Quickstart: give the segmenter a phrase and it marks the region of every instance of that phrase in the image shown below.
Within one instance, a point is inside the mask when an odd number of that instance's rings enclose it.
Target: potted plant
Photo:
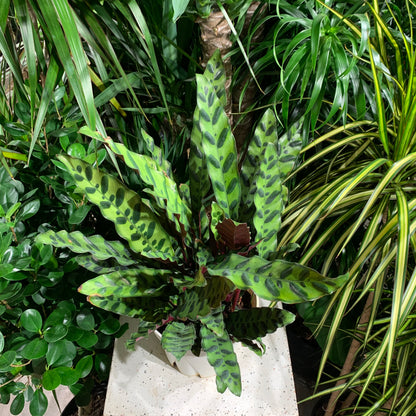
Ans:
[[[220,56],[216,52],[209,62],[203,75],[197,75],[197,107],[195,111],[189,162],[189,183],[176,184],[172,167],[149,135],[142,133],[150,156],[130,151],[126,146],[87,128],[80,129],[83,133],[103,142],[109,151],[120,157],[130,174],[123,177],[129,186],[87,162],[68,156],[57,156],[63,168],[71,174],[76,190],[99,208],[104,218],[112,221],[118,234],[126,243],[117,240],[109,241],[99,234],[87,236],[79,232],[49,231],[37,237],[38,242],[72,250],[78,254],[77,263],[99,275],[82,284],[79,289],[92,304],[116,313],[139,318],[137,333],[133,334],[132,341],[163,326],[162,346],[179,360],[187,351],[203,349],[215,371],[218,392],[228,389],[238,396],[241,392],[240,370],[233,349],[233,342],[241,342],[261,355],[263,348],[260,338],[293,321],[293,315],[288,311],[267,307],[249,307],[242,299],[252,293],[265,300],[292,303],[315,299],[332,292],[342,285],[347,276],[328,279],[308,267],[278,259],[276,233],[280,226],[280,216],[287,198],[287,190],[282,181],[294,164],[302,143],[295,127],[278,141],[276,130],[276,118],[271,110],[266,111],[259,123],[248,148],[247,154],[239,170],[235,143],[225,111],[224,70]]]

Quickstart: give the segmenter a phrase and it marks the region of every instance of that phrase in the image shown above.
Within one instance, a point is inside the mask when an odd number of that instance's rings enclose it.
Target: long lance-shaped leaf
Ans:
[[[168,177],[172,178],[172,168],[170,162],[163,157],[162,151],[160,147],[156,146],[152,137],[146,131],[142,129],[141,132],[147,148],[150,153],[152,158],[156,163],[159,168],[166,173]]]
[[[127,240],[132,250],[147,257],[166,259],[173,261],[178,260],[175,253],[177,244],[163,228],[154,213],[141,200],[140,196],[128,188],[112,176],[104,174],[90,165],[80,160],[60,155],[59,159],[64,163],[73,177],[78,187],[84,191],[88,199],[99,207],[103,216],[113,222],[119,235]]]
[[[287,188],[282,184],[281,175],[276,146],[270,142],[266,147],[264,152],[264,156],[259,167],[259,172],[256,182],[257,190],[254,196],[254,200],[256,211],[253,219],[253,223],[256,229],[256,240],[260,242],[256,247],[260,256],[267,259],[270,254],[277,251],[277,234],[281,225],[281,215],[284,209],[287,198]]]
[[[185,325],[184,323],[175,321],[168,324],[162,334],[162,341],[161,339],[162,346],[165,350],[174,355],[177,360],[179,360],[185,355],[187,351],[190,351],[193,345],[196,338],[196,331],[194,325]]]
[[[286,133],[281,136],[277,142],[277,151],[279,168],[280,170],[281,180],[284,181],[289,173],[291,172],[295,164],[302,147],[302,137],[301,132],[302,120],[300,120],[293,124]]]
[[[105,274],[115,272],[115,271],[126,270],[127,266],[122,266],[124,265],[119,264],[112,266],[102,261],[97,260],[93,255],[84,255],[76,257],[77,264],[86,269],[96,274],[96,275],[101,274]],[[133,263],[136,261],[132,261],[132,265]]]
[[[207,354],[208,362],[214,367],[216,374],[216,379],[217,389],[221,394],[228,388],[234,395],[241,396],[241,378],[240,369],[238,364],[236,355],[233,349],[233,345],[225,329],[225,325],[222,319],[222,313],[221,308],[205,319],[204,317],[205,324],[202,326],[200,331],[202,347]],[[221,336],[209,329],[209,320],[218,321],[218,324],[223,328]]]
[[[141,296],[156,296],[160,295],[164,288],[168,283],[171,272],[167,270],[163,270],[141,267],[140,268],[117,271],[107,274],[103,274],[87,281],[80,286],[78,291],[84,295],[106,297],[113,296],[119,298]]]
[[[238,339],[247,339],[254,340],[263,337],[269,333],[273,333],[277,328],[286,326],[292,323],[295,319],[295,315],[288,311],[275,308],[265,307],[260,308],[254,308],[245,310],[241,310],[233,312],[227,317],[225,322],[228,332]]]
[[[241,168],[242,198],[241,196],[242,210],[247,211],[254,203],[254,196],[257,189],[257,185],[255,179],[257,175],[264,151],[265,146],[269,143],[276,143],[278,138],[276,129],[277,123],[276,117],[271,109],[268,109],[263,115],[256,127],[254,134],[249,144],[249,146]]]
[[[399,227],[397,255],[396,262],[392,303],[391,317],[388,334],[388,345],[386,361],[384,389],[386,389],[392,361],[401,314],[402,303],[405,284],[407,277],[407,269],[409,249],[409,218],[408,203],[405,195],[402,189],[397,188],[396,191],[398,210],[398,223]]]
[[[197,106],[194,111],[193,122],[193,127],[191,136],[189,166],[190,184],[192,199],[192,210],[194,214],[198,214],[202,205],[202,201],[208,192],[211,186],[208,174],[206,158],[202,148],[202,133],[200,123],[200,112]],[[223,107],[225,107],[227,98],[225,87],[226,78],[224,66],[221,57],[220,51],[218,49],[210,59],[207,64],[204,75],[213,85],[215,92]]]
[[[240,182],[238,174],[237,155],[235,140],[232,134],[228,119],[211,83],[202,75],[197,75],[197,103],[200,113],[200,124],[202,135],[202,146],[207,159],[208,172],[210,177],[216,199],[219,205],[224,209],[225,213],[228,218],[237,218],[241,192]]]
[[[133,317],[137,317],[149,322],[159,322],[167,317],[171,311],[172,308],[169,303],[164,299],[145,297],[124,298],[108,297],[104,298],[102,297],[90,296],[86,298],[91,304],[105,310],[107,310],[120,315]]]
[[[70,233],[64,230],[56,232],[50,230],[37,236],[35,241],[45,244],[49,244],[59,248],[67,248],[76,253],[89,253],[99,260],[105,260],[112,257],[116,259],[119,264],[125,266],[133,264],[134,260],[131,257],[129,252],[120,241],[107,241],[100,235],[86,236],[78,231]]]
[[[331,279],[323,276],[314,270],[302,265],[281,260],[268,261],[258,256],[248,258],[235,254],[231,254],[218,264],[211,264],[206,267],[211,275],[225,276],[235,284],[235,286],[241,289],[252,289],[260,298],[268,300],[276,300],[288,303],[295,303],[313,300],[333,292],[342,286],[348,278],[348,274]]]
[[[130,151],[127,147],[120,143],[116,143],[111,138],[106,138],[104,143],[116,154],[122,156],[127,166],[137,171],[144,182],[153,188],[151,194],[154,195],[159,206],[166,211],[167,217],[177,226],[177,230],[181,233],[181,223],[187,232],[190,228],[188,217],[190,214],[190,210],[186,203],[181,199],[177,185],[163,170],[163,166],[158,165],[155,160],[150,157]],[[178,223],[178,215],[180,224]]]

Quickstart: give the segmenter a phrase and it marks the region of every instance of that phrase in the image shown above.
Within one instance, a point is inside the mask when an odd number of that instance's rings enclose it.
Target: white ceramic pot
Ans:
[[[171,365],[177,369],[181,373],[188,376],[211,377],[216,375],[214,368],[209,364],[206,353],[202,349],[200,355],[201,356],[195,356],[190,350],[179,360],[172,354],[165,350],[166,356]],[[160,332],[156,331],[155,332],[156,337],[161,341],[162,336]]]

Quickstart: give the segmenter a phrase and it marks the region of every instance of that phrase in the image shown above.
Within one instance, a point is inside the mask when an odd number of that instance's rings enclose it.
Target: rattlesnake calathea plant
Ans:
[[[244,299],[249,293],[266,300],[293,303],[315,299],[339,289],[346,277],[327,278],[304,266],[278,259],[276,255],[276,235],[280,225],[280,216],[287,198],[287,191],[282,180],[292,168],[302,143],[295,127],[278,139],[276,131],[276,118],[271,110],[266,111],[259,123],[247,151],[247,155],[239,170],[235,142],[224,109],[224,72],[220,56],[216,53],[208,64],[204,74],[197,75],[197,107],[195,111],[189,160],[190,181],[180,185],[175,182],[171,166],[150,136],[143,132],[144,140],[151,156],[135,153],[125,146],[88,129],[82,129],[83,133],[101,141],[139,177],[144,187],[135,191],[114,177],[81,160],[66,156],[58,156],[65,168],[72,176],[78,190],[99,208],[104,217],[112,221],[122,241],[107,241],[100,235],[85,236],[79,232],[49,231],[39,236],[38,241],[79,253],[78,263],[99,275],[85,283],[79,289],[94,305],[120,314],[138,318],[138,330],[132,337],[137,339],[163,326],[162,346],[179,360],[188,351],[205,350],[208,361],[215,369],[218,392],[228,389],[238,396],[241,392],[240,370],[233,348],[233,342],[241,342],[260,355],[264,352],[262,337],[293,321],[294,317],[290,312],[270,307],[248,307]]]

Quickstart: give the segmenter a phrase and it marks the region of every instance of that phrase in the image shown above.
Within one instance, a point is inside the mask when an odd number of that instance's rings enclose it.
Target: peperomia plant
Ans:
[[[232,343],[240,341],[261,355],[264,350],[260,338],[293,321],[294,317],[289,311],[266,307],[254,307],[244,300],[252,293],[266,300],[293,303],[316,299],[339,288],[346,279],[342,276],[334,279],[326,278],[310,268],[276,258],[276,235],[280,225],[280,215],[287,199],[287,191],[282,182],[294,164],[301,145],[300,137],[295,127],[281,138],[277,138],[276,119],[271,110],[266,111],[255,131],[240,170],[235,143],[225,111],[224,72],[219,54],[215,54],[208,64],[204,74],[197,76],[197,107],[195,111],[189,160],[190,182],[178,185],[175,181],[171,166],[150,136],[142,133],[151,156],[135,153],[122,144],[86,129],[81,132],[101,141],[133,171],[144,185],[136,192],[114,177],[81,160],[66,156],[58,157],[72,177],[78,190],[100,209],[103,216],[114,223],[117,233],[124,241],[108,241],[101,235],[85,236],[81,232],[49,231],[38,237],[38,241],[79,253],[78,263],[99,275],[78,288],[94,305],[120,314],[139,318],[138,332],[132,335],[135,339],[163,326],[162,346],[179,359],[189,350],[195,351],[202,347],[215,370],[218,392],[228,389],[238,396],[241,392],[240,370]]]

